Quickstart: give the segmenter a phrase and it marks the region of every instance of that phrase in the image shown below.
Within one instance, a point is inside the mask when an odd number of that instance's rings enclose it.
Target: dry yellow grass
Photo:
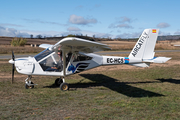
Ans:
[[[113,50],[132,50],[132,49],[136,43],[137,42],[127,41],[101,41],[100,43],[106,44],[110,46],[112,49]],[[173,43],[168,41],[168,42],[161,41],[161,42],[156,43],[155,49],[158,50],[169,50],[180,49],[180,47],[174,47],[174,44],[180,44],[180,42],[176,41],[178,42],[173,42]]]
[[[0,54],[11,54],[12,52],[12,51],[17,54],[18,53],[37,53],[43,51],[41,50],[45,50],[44,49],[37,47],[23,46],[25,47],[15,47],[8,45],[1,45],[0,48]]]
[[[111,49],[112,47],[112,50],[131,50],[134,46],[136,43],[137,42],[120,41],[100,41],[100,43],[106,44],[110,46]]]
[[[12,51],[13,50],[15,54],[20,53],[37,53],[42,51],[44,49],[36,47],[31,47],[28,45],[27,45],[23,47],[13,47],[9,45],[0,45],[0,54],[10,54]],[[137,42],[128,41],[130,42],[126,41],[100,41],[100,43],[106,44],[110,46],[111,49],[112,47],[112,50],[132,50],[134,46],[136,43]],[[174,47],[175,43],[176,45],[180,44],[180,42],[176,41],[178,42],[160,42],[156,43],[156,45],[155,49],[158,50],[169,50],[180,49],[180,47]]]

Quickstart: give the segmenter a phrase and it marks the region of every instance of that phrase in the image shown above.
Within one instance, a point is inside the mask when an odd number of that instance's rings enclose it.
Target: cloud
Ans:
[[[112,35],[107,33],[96,33],[95,36],[98,37],[103,38],[107,38],[112,37]]]
[[[24,27],[21,25],[8,23],[3,23],[1,24],[0,25],[0,26],[4,26],[3,27],[7,26],[20,27]]]
[[[71,31],[81,31],[79,28],[75,27],[70,27],[66,30]]]
[[[35,19],[22,19],[24,20],[31,23],[36,23],[47,24],[56,25],[63,26],[67,26],[67,24],[63,24],[56,22],[46,21]]]
[[[89,9],[90,11],[95,10],[96,10],[101,7],[101,4],[96,4],[91,8]]]
[[[123,17],[117,18],[115,22],[111,24],[110,24],[108,28],[121,28],[132,29],[134,28],[130,25],[128,24],[130,23],[134,21],[134,20],[131,19],[125,16]]]
[[[84,6],[80,5],[74,8],[77,10],[82,10],[84,8],[82,7]]]
[[[119,38],[139,38],[139,36],[143,33],[141,32],[135,32],[133,33],[126,33],[120,34],[115,37]]]
[[[91,36],[91,38],[94,34],[95,36],[96,37],[103,37],[101,38],[113,37],[113,35],[106,33],[95,32],[93,31],[82,30],[77,27],[71,27],[67,28],[67,31],[38,31],[26,30],[22,30],[20,31],[16,29],[12,28],[8,28],[1,26],[0,27],[0,36],[15,37],[25,37],[29,38],[31,34],[35,37],[38,35],[40,35],[48,37],[52,37],[57,36],[55,37],[69,35],[69,34],[73,34],[77,35],[75,34],[82,35],[80,34]]]
[[[63,36],[60,34],[64,32],[52,31],[41,31],[27,30],[23,30],[20,32],[24,32],[29,34],[30,36],[31,34],[35,37],[38,35],[40,35],[48,37],[61,36]]]
[[[171,26],[167,23],[163,22],[161,23],[160,23],[156,26],[159,28],[166,28]]]
[[[164,36],[171,35],[171,33],[169,32],[164,32],[160,30],[158,35],[160,36]]]
[[[82,25],[94,24],[97,23],[97,20],[93,18],[89,19],[87,18],[86,20],[84,17],[75,15],[71,15],[69,19],[69,22],[73,24]]]
[[[119,18],[121,19],[117,21],[120,23],[124,23],[128,22],[129,23],[133,21],[133,20],[125,16]]]
[[[115,26],[119,28],[124,28],[128,29],[133,28],[133,27],[127,24],[122,24]]]
[[[13,28],[7,28],[0,26],[0,36],[4,36],[13,37],[29,37],[31,36],[27,33],[21,32]]]
[[[176,35],[180,35],[180,30],[179,29],[175,32],[173,33]]]
[[[112,24],[108,27],[111,28],[120,28],[133,29],[133,27],[127,24],[122,24],[114,25],[116,24]]]

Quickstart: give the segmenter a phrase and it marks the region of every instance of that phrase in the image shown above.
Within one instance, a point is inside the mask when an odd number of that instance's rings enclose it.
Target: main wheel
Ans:
[[[63,83],[60,85],[60,89],[63,91],[65,91],[69,90],[69,86],[68,83]]]
[[[60,78],[57,78],[55,81],[55,85],[59,87],[63,82],[64,81]]]
[[[31,85],[25,84],[25,88],[28,89],[33,89],[34,87],[34,85]],[[34,84],[32,81],[30,84]]]

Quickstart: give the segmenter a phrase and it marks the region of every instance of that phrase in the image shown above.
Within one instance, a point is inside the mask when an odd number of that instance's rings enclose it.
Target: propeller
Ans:
[[[13,85],[14,77],[14,69],[15,67],[13,62],[12,67],[12,83]],[[15,61],[15,57],[13,51],[12,52],[12,60]]]

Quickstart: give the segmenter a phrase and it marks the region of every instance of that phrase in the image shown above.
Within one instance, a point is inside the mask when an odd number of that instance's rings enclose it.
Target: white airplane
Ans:
[[[99,66],[110,65],[120,65],[125,64],[140,67],[149,67],[151,63],[164,63],[172,58],[162,57],[154,57],[155,52],[154,51],[155,46],[159,30],[157,29],[145,29],[134,47],[128,57],[110,56],[102,56],[92,53],[99,51],[110,50],[109,46],[100,43],[87,40],[78,38],[72,37],[65,38],[61,40],[54,45],[45,44],[41,44],[39,47],[45,48],[45,50],[33,57],[19,58],[15,59],[13,51],[12,54],[12,58],[9,63],[13,64],[12,78],[14,78],[14,65],[16,68],[17,72],[28,75],[28,77],[25,81],[25,87],[26,89],[30,88],[34,88],[34,84],[31,80],[32,75],[60,76],[55,80],[55,84],[59,86],[61,90],[65,91],[69,89],[69,85],[65,81],[65,76],[71,75],[77,73],[94,68]]]

